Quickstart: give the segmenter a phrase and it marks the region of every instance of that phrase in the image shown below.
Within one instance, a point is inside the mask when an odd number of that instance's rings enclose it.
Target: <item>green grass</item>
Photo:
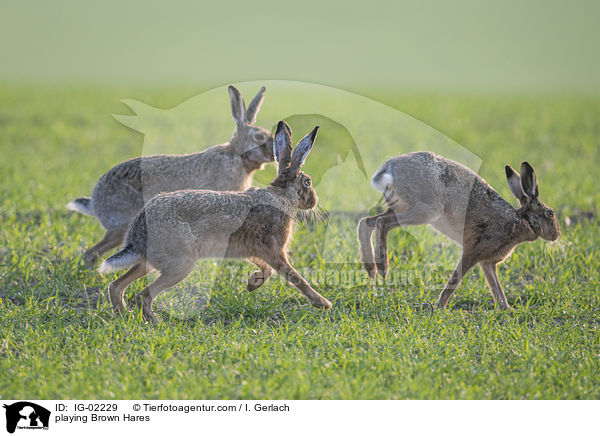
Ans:
[[[358,252],[354,236],[356,216],[332,213],[330,224],[298,225],[291,251],[292,262],[319,291],[334,303],[333,310],[326,312],[310,308],[299,292],[275,277],[253,294],[246,293],[244,279],[250,269],[238,262],[229,262],[213,284],[205,279],[218,270],[213,262],[202,262],[183,286],[193,286],[209,296],[201,310],[186,305],[176,290],[163,297],[163,322],[157,326],[144,325],[137,313],[123,319],[112,314],[105,293],[108,278],[81,268],[81,252],[103,234],[95,219],[67,212],[63,206],[75,196],[88,195],[97,179],[115,163],[142,153],[143,136],[117,123],[110,114],[127,112],[118,99],[132,97],[160,107],[170,107],[194,95],[194,90],[157,90],[20,87],[0,86],[1,188],[0,192],[0,398],[162,398],[423,399],[560,399],[600,399],[600,295],[600,232],[598,216],[599,190],[600,99],[565,97],[518,97],[451,95],[385,95],[381,99],[444,133],[482,159],[481,174],[507,199],[509,195],[502,166],[528,160],[537,168],[542,199],[556,209],[565,235],[556,245],[538,241],[520,246],[499,273],[513,311],[506,313],[496,310],[480,270],[474,270],[455,294],[449,310],[431,313],[417,304],[434,300],[459,256],[459,248],[425,227],[393,232],[390,237],[392,276],[385,282],[369,283],[357,267]],[[368,169],[377,165],[378,150],[364,153]],[[127,291],[127,303],[132,306],[132,297],[147,281],[142,280]],[[383,139],[381,154],[394,150],[394,138]],[[340,197],[348,187],[339,185]],[[379,139],[386,132],[372,132]],[[568,216],[572,226],[563,225]]]

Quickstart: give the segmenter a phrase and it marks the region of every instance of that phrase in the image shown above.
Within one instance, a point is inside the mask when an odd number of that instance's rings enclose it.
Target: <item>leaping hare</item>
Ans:
[[[231,140],[227,143],[213,146],[201,152],[184,155],[163,155],[143,156],[120,163],[102,176],[95,187],[91,198],[79,198],[66,205],[70,209],[97,218],[107,231],[102,240],[84,253],[84,259],[88,267],[93,268],[102,254],[121,244],[130,222],[148,199],[162,192],[170,192],[183,189],[206,189],[222,191],[243,191],[250,187],[253,173],[267,163],[273,161],[272,135],[270,131],[254,125],[264,97],[265,87],[262,87],[246,109],[242,95],[236,87],[229,86],[232,113],[236,126]]]
[[[461,164],[429,152],[414,152],[392,158],[385,162],[372,178],[371,183],[374,188],[383,192],[388,207],[387,211],[379,215],[361,218],[357,229],[363,264],[372,279],[377,271],[386,278],[388,268],[387,245],[388,232],[393,228],[404,225],[430,224],[434,228],[463,246],[463,253],[453,274],[436,301],[438,307],[445,308],[449,299],[467,271],[477,264],[481,265],[491,291],[499,307],[503,309],[510,309],[497,275],[497,264],[505,260],[520,242],[532,241],[540,237],[554,242],[560,235],[560,229],[553,210],[540,201],[537,179],[533,167],[527,162],[522,162],[519,176],[508,164],[505,168],[507,180],[511,191],[520,203],[521,208],[515,209],[487,184],[480,176]],[[376,228],[376,245],[374,254],[371,237]]]
[[[137,295],[136,299],[146,319],[153,322],[158,320],[152,309],[152,301],[161,291],[178,283],[190,273],[199,258],[246,258],[261,269],[251,275],[247,287],[250,292],[257,289],[270,277],[274,269],[304,294],[315,307],[330,308],[331,303],[314,290],[294,269],[287,259],[286,248],[292,234],[292,224],[298,209],[313,209],[319,201],[309,177],[300,169],[312,147],[319,127],[316,127],[299,142],[292,156],[291,128],[283,121],[279,121],[274,141],[274,153],[279,165],[277,177],[264,189],[251,188],[244,192],[221,192],[202,190],[184,190],[159,195],[150,200],[130,224],[122,250],[105,260],[98,271],[105,273],[129,267],[129,271],[109,284],[109,298],[116,310],[126,311],[123,299],[124,291],[131,282],[147,274],[153,267],[161,273],[157,279]]]

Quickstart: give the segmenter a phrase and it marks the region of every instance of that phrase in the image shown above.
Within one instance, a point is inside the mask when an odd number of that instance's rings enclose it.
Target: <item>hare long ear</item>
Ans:
[[[539,194],[537,179],[534,168],[527,162],[522,162],[520,170],[522,190],[529,199],[536,199]]]
[[[228,88],[231,104],[231,109],[233,118],[236,124],[239,125],[246,123],[246,109],[244,100],[239,90],[235,86],[231,85]]]
[[[273,143],[273,147],[274,155],[279,167],[278,173],[280,176],[284,169],[288,168],[290,164],[291,154],[291,127],[283,120],[278,123]]]
[[[252,100],[247,108],[247,112],[246,117],[248,124],[253,124],[256,122],[256,118],[263,102],[264,98],[264,93],[266,88],[263,86]]]
[[[293,171],[299,171],[304,162],[306,158],[310,152],[315,141],[319,126],[315,126],[315,128],[310,132],[299,142],[294,151],[291,161],[291,167]]]
[[[522,205],[526,200],[526,196],[522,189],[521,182],[521,178],[517,172],[509,165],[505,165],[505,170],[508,184],[511,191]]]

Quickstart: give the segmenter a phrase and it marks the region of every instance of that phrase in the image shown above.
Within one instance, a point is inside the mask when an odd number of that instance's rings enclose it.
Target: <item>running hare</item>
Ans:
[[[497,275],[497,264],[505,260],[520,242],[537,240],[538,236],[554,242],[560,235],[560,229],[553,210],[540,201],[536,175],[532,166],[526,162],[521,163],[520,176],[508,164],[505,169],[509,187],[522,206],[516,210],[498,194],[479,176],[461,164],[429,152],[414,152],[392,158],[385,162],[372,178],[371,183],[375,189],[382,191],[389,209],[378,216],[363,217],[359,222],[357,231],[364,266],[373,279],[377,270],[384,278],[388,271],[387,238],[389,230],[402,225],[430,224],[434,228],[463,246],[463,253],[453,274],[436,302],[438,307],[445,308],[449,299],[467,271],[475,265],[480,263],[496,303],[503,309],[510,309]],[[377,228],[375,254],[370,238]]]
[[[265,89],[263,86],[247,108],[237,87],[229,86],[232,114],[236,124],[236,128],[230,141],[224,144],[213,146],[201,152],[184,155],[158,155],[138,157],[118,164],[101,177],[95,187],[91,198],[79,198],[66,205],[69,209],[91,216],[95,216],[106,230],[103,239],[84,253],[84,260],[90,268],[94,267],[102,254],[122,243],[129,224],[147,200],[162,192],[170,192],[183,189],[208,189],[222,191],[243,191],[250,187],[253,173],[266,163],[273,161],[272,135],[270,131],[253,125],[264,98]]]
[[[292,156],[291,128],[283,121],[279,121],[274,142],[274,153],[279,165],[277,177],[264,189],[251,188],[244,192],[221,192],[202,190],[183,190],[159,195],[150,200],[136,216],[128,229],[123,248],[117,253],[104,261],[99,271],[105,273],[129,267],[129,271],[109,284],[109,297],[115,309],[126,311],[123,295],[127,286],[154,267],[160,274],[157,279],[136,296],[146,320],[156,322],[157,318],[152,309],[152,301],[161,291],[180,282],[191,272],[199,258],[246,258],[261,269],[251,275],[247,287],[250,292],[261,286],[271,275],[274,269],[304,294],[315,307],[330,308],[331,303],[314,290],[291,266],[287,258],[286,247],[291,237],[293,220],[298,209],[311,209],[316,206],[318,199],[309,177],[301,171],[301,167],[314,142],[318,128],[317,126],[299,142]]]

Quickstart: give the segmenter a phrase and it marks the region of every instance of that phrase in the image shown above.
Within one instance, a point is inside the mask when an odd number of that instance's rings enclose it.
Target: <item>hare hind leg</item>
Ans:
[[[187,277],[191,272],[195,265],[195,260],[191,259],[179,259],[167,267],[161,269],[159,277],[142,291],[136,295],[136,302],[138,307],[142,309],[142,313],[146,321],[153,323],[159,323],[158,318],[152,309],[152,304],[155,297],[164,290],[178,283]]]
[[[83,258],[86,265],[89,269],[93,269],[96,265],[100,256],[110,250],[120,245],[124,238],[126,231],[126,226],[125,229],[121,228],[115,228],[107,230],[102,240],[90,248],[84,253]]]
[[[413,225],[428,224],[437,221],[441,214],[440,208],[429,204],[420,202],[405,208],[401,213],[390,209],[376,218],[375,257],[378,271],[384,279],[387,275],[389,265],[387,240],[389,231],[397,227],[404,225]]]
[[[391,209],[389,209],[382,214],[364,217],[358,221],[357,233],[361,254],[361,256],[364,267],[371,279],[375,278],[377,271],[373,249],[372,240],[372,236],[378,219],[387,216],[389,216]]]
[[[109,299],[112,304],[115,311],[123,313],[127,311],[123,298],[124,291],[132,282],[146,275],[148,271],[144,263],[133,265],[126,273],[109,284],[108,288],[109,294]]]
[[[387,237],[390,230],[396,227],[401,226],[394,212],[390,209],[387,213],[376,219],[376,234],[375,257],[377,268],[377,272],[385,279],[387,275],[389,265],[387,249]]]

